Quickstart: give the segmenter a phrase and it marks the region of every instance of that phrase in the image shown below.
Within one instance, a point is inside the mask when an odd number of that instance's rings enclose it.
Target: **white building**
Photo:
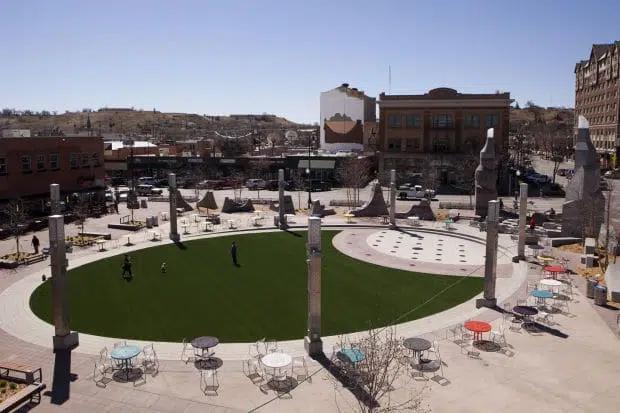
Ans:
[[[335,89],[320,93],[320,147],[328,152],[347,151],[363,151],[365,143],[370,132],[370,128],[376,127],[376,99],[368,96],[356,88],[350,88],[348,83],[344,83]]]

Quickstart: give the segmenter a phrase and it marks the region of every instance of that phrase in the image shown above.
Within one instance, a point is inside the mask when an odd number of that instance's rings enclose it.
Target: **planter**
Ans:
[[[0,268],[9,269],[13,269],[17,268],[19,264],[17,261],[13,260],[0,259]]]

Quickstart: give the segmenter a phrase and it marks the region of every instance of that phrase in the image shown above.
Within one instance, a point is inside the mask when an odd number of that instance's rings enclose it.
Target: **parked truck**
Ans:
[[[398,199],[402,200],[413,199],[420,199],[425,198],[431,200],[435,195],[435,191],[430,189],[425,189],[420,185],[412,185],[406,184],[399,187],[397,193]]]

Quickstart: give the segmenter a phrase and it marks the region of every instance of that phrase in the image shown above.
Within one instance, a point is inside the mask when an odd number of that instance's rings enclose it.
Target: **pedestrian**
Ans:
[[[164,274],[167,272],[167,266],[166,262],[162,262],[161,267],[161,273]]]
[[[500,197],[499,204],[500,210],[504,210],[504,204],[502,199]]]
[[[114,209],[117,215],[118,214],[119,214],[118,204],[119,205],[118,199],[115,199],[114,202]]]
[[[533,233],[534,233],[536,225],[536,222],[533,216],[532,216],[530,220],[530,232]]]
[[[31,243],[34,249],[34,253],[37,254],[38,254],[40,242],[37,236],[35,235],[33,235],[32,241]]]
[[[129,255],[125,253],[124,260],[122,266],[122,271],[123,269],[122,276],[123,278],[128,280],[132,278],[133,277],[132,272],[132,263]]]
[[[231,254],[232,260],[234,265],[238,267],[239,266],[237,260],[237,247],[235,242],[233,240],[230,252]]]
[[[513,200],[513,209],[516,211],[518,208],[518,204],[517,200]]]

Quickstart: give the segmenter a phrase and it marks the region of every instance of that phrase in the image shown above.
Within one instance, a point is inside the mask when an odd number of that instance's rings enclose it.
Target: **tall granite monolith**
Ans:
[[[487,216],[489,201],[496,200],[498,196],[497,185],[497,163],[495,153],[494,128],[487,129],[487,138],[486,143],[480,153],[480,163],[476,169],[475,174],[475,214],[483,218]]]
[[[308,219],[307,267],[308,320],[307,334],[304,340],[305,349],[310,356],[320,355],[323,351],[321,335],[321,256],[321,217],[310,217]]]
[[[589,123],[585,117],[580,114],[578,122],[578,130],[574,148],[575,160],[573,177],[566,187],[566,195],[562,213],[562,235],[572,237],[596,237],[599,233],[605,209],[605,201],[600,186],[600,167],[596,150],[590,138]]]
[[[50,187],[50,215],[61,215],[60,200],[60,188],[59,184],[51,184]]]
[[[172,241],[176,242],[180,242],[180,237],[178,233],[177,226],[177,213],[176,198],[175,194],[177,189],[176,184],[176,176],[173,172],[168,175],[169,191],[169,204],[170,226],[169,237]]]
[[[396,206],[396,170],[392,169],[390,172],[390,200],[389,219],[391,228],[395,228],[396,226],[395,214]]]
[[[497,264],[499,217],[500,206],[498,200],[493,200],[488,203],[486,219],[486,246],[484,286],[483,298],[476,301],[476,308],[487,307],[492,308],[496,306],[497,302],[495,295],[497,271]]]
[[[518,252],[517,256],[519,260],[525,260],[525,242],[526,236],[527,214],[528,185],[527,183],[520,183],[520,193],[519,216],[519,229],[518,236],[519,234],[518,245]]]
[[[279,224],[279,228],[283,230],[287,228],[287,224],[285,220],[284,201],[284,170],[279,168],[278,173],[278,200],[279,209],[278,207]]]

